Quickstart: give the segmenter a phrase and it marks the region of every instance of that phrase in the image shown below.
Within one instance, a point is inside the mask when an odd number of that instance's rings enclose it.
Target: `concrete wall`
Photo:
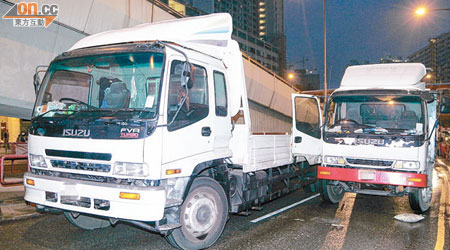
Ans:
[[[249,105],[251,124],[251,129],[252,133],[284,133],[291,134],[292,126],[292,118],[285,116],[280,113],[251,101],[250,100]]]
[[[175,17],[146,0],[124,0],[118,1],[96,0],[85,0],[69,1],[59,0],[43,1],[39,0],[38,3],[59,4],[59,13],[56,19],[57,23],[53,23],[47,28],[21,28],[13,27],[13,20],[0,19],[0,115],[26,119],[30,119],[32,107],[35,99],[34,88],[32,83],[33,75],[37,65],[48,65],[54,57],[71,47],[75,42],[89,34],[93,34],[108,30],[128,27],[143,23],[173,19]],[[17,1],[0,1],[0,16],[4,15]]]

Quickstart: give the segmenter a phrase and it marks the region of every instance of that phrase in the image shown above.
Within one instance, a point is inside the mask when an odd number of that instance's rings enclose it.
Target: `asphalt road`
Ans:
[[[395,215],[403,213],[412,213],[407,197],[394,198],[363,195],[346,194],[342,202],[334,205],[323,202],[320,197],[316,197],[284,212],[255,223],[251,221],[316,194],[301,190],[267,204],[262,211],[255,211],[249,216],[231,215],[224,232],[212,249],[396,249],[450,249],[450,166],[438,158],[435,170],[434,191],[431,209],[422,221],[412,224],[393,220]],[[119,224],[112,228],[90,231],[84,231],[69,224],[62,215],[49,214],[42,217],[0,224],[0,249],[172,249],[163,237],[126,224]]]

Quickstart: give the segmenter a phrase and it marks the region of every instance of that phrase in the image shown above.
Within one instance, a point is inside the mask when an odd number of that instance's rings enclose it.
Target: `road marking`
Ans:
[[[319,196],[320,194],[318,193],[307,198],[292,204],[283,208],[277,210],[268,214],[250,221],[252,223],[256,223],[260,221],[264,220],[272,216],[276,215],[294,207],[299,205],[303,203]]]
[[[441,189],[440,202],[438,218],[438,227],[436,239],[435,250],[439,250],[443,249],[445,242],[445,217],[446,209],[447,205],[450,201],[446,200],[448,199],[447,192],[449,188],[448,177],[447,173],[444,172],[445,177],[441,179]],[[450,210],[446,212],[450,214]]]
[[[345,241],[346,234],[353,208],[357,193],[345,193],[344,197],[339,204],[336,212],[335,217],[341,221],[337,228],[335,225],[328,233],[324,242],[321,249],[328,249],[337,250],[342,249],[343,245]]]

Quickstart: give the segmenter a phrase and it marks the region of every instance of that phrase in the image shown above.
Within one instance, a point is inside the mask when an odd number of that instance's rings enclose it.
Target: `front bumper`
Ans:
[[[26,201],[40,205],[66,210],[120,219],[142,221],[158,221],[163,218],[166,199],[166,193],[164,187],[142,187],[90,182],[77,180],[65,179],[49,176],[37,175],[27,172],[24,176],[24,184],[26,189],[24,197]],[[119,197],[120,192],[127,192],[138,193],[140,197],[139,200],[123,199]],[[74,204],[63,204],[60,199],[66,197],[68,197],[76,200],[81,198],[85,204],[82,206]],[[108,210],[96,208],[93,200],[98,200],[109,201],[109,205]],[[56,198],[52,199],[48,197],[49,192],[56,194]],[[27,179],[34,180],[34,185],[27,184]]]
[[[427,174],[421,174],[408,172],[404,172],[384,171],[371,169],[349,168],[333,167],[329,167],[319,166],[317,170],[317,178],[319,179],[363,183],[390,185],[401,186],[418,187],[423,188],[427,187]]]

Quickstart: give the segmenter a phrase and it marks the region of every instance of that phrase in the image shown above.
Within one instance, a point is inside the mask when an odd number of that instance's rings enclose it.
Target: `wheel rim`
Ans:
[[[427,187],[429,188],[422,189],[421,196],[422,200],[425,204],[429,204],[431,201],[432,193],[432,189],[431,187]]]
[[[330,185],[330,191],[332,192],[333,196],[339,196],[343,191],[343,187],[340,185]]]
[[[198,237],[208,233],[211,229],[215,223],[217,219],[217,214],[218,212],[215,199],[209,194],[204,192],[202,192],[195,195],[187,201],[186,207],[183,214],[183,218],[186,230],[194,237]]]

